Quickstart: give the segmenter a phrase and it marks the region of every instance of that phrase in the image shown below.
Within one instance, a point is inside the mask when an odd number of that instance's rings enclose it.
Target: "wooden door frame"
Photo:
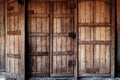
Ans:
[[[111,0],[111,10],[112,8],[111,15],[111,57],[110,55],[111,59],[110,58],[111,62],[110,60],[111,64],[111,77],[113,77],[114,79],[115,75],[115,54],[116,56],[115,49],[115,25],[116,21],[115,23],[116,19],[115,17],[116,11],[115,13],[116,6],[115,8],[116,5],[115,4],[116,0]]]
[[[78,64],[78,0],[74,0],[75,5],[74,3],[75,7],[74,12],[74,29],[76,30],[74,30],[76,34],[76,39],[74,43],[75,48],[74,49],[74,59],[77,59],[75,61],[77,62],[75,63],[76,65],[74,69],[74,78],[77,80],[78,78],[78,70],[79,72],[78,67],[79,69]]]

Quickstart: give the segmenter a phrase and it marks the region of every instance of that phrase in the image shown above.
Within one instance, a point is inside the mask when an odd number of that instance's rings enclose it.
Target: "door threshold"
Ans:
[[[73,77],[33,77],[29,78],[29,80],[75,80],[75,78]]]

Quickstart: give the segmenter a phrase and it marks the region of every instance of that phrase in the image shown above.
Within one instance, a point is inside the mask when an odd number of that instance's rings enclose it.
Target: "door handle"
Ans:
[[[69,38],[70,37],[74,39],[76,38],[76,33],[74,32],[70,32],[69,34]]]

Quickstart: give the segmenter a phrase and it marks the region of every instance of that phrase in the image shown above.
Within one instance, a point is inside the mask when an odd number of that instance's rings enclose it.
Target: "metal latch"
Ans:
[[[70,38],[71,36],[74,40],[76,37],[76,33],[74,32],[70,32],[69,35]]]
[[[68,66],[71,67],[76,65],[76,61],[72,60],[69,60],[68,62]]]

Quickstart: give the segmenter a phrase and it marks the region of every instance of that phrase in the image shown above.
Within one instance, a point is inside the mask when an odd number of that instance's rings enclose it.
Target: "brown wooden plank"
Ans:
[[[81,27],[110,27],[112,25],[109,23],[79,23],[78,26]]]
[[[7,35],[21,35],[21,31],[7,31]]]
[[[59,18],[64,18],[62,17],[66,18],[65,17],[69,18],[70,17],[74,17],[73,14],[67,14],[63,15],[62,13],[62,15],[54,14],[54,16],[52,17]]]
[[[28,17],[33,18],[42,18],[49,17],[49,14],[34,14],[33,12],[29,12],[29,13]],[[31,14],[30,15],[30,13],[31,13]]]
[[[106,49],[105,45],[101,45],[101,49],[100,58],[100,73],[106,73],[105,64],[106,51]]]
[[[19,44],[18,43],[19,42],[19,37],[18,36],[15,36],[15,53],[16,55],[18,54],[19,55],[18,49],[19,50],[19,46],[18,46]],[[19,25],[19,17],[18,16],[15,16],[15,26],[18,26],[18,27],[15,27],[15,30],[17,31],[17,30],[19,30],[19,26],[18,25]],[[18,63],[19,60],[18,59],[15,59],[15,62],[14,61],[15,65],[14,68],[15,68],[15,73],[18,73],[18,66],[20,65]]]
[[[53,52],[54,57],[56,55],[74,55],[74,52],[72,51],[65,51],[61,52],[63,51],[59,51],[57,52]]]
[[[94,68],[97,68],[95,69],[100,68],[100,57],[101,53],[100,55],[101,51],[101,45],[95,45],[94,48]],[[99,73],[98,71],[97,73]]]
[[[80,41],[79,44],[97,44],[102,45],[103,44],[110,45],[111,43],[111,41]]]
[[[14,58],[19,59],[22,57],[18,54],[10,54],[6,55],[10,58]]]
[[[110,73],[110,45],[106,45],[106,73]]]
[[[33,32],[31,33],[30,33],[26,36],[31,37],[44,37],[42,36],[46,37],[49,36],[49,33],[45,33],[37,32]]]
[[[32,52],[28,54],[31,56],[48,56],[50,54],[47,52]]]
[[[110,5],[111,1],[112,0],[95,0],[97,1],[101,1],[107,3],[109,3]],[[84,0],[78,0],[78,2],[83,2]],[[90,0],[85,0],[87,1],[92,1]]]

